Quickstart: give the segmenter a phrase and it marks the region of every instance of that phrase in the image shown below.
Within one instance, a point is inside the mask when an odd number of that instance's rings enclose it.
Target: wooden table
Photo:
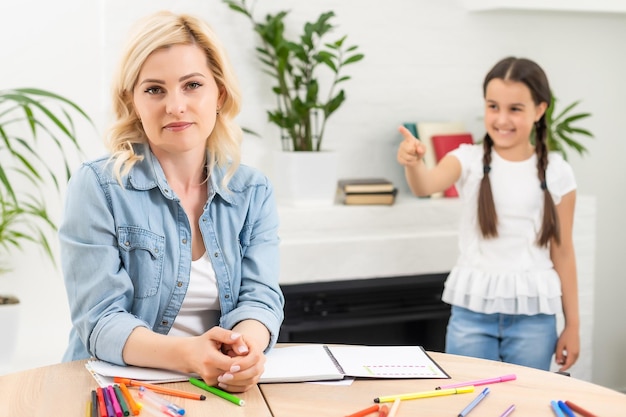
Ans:
[[[84,365],[85,361],[73,361],[24,371],[0,377],[0,417],[84,417],[90,400],[91,390],[96,388],[97,384]],[[238,417],[272,417],[259,390],[255,389],[236,395],[245,400],[246,405],[241,407],[200,389],[186,382],[164,384],[177,389],[205,394],[207,399],[202,401],[166,396],[164,397],[186,409],[185,416]],[[141,413],[146,417],[151,414]]]
[[[170,387],[206,394],[207,401],[190,400],[173,397],[166,397],[186,409],[186,416],[239,417],[341,417],[373,405],[375,397],[411,392],[431,390],[440,385],[493,377],[514,373],[518,378],[514,381],[489,385],[491,392],[472,412],[469,417],[498,417],[513,403],[517,407],[511,417],[554,417],[550,404],[550,400],[570,400],[602,417],[621,416],[626,408],[626,395],[594,384],[557,374],[504,363],[431,352],[431,356],[452,378],[448,380],[358,380],[349,386],[327,385],[306,383],[284,384],[264,384],[239,396],[246,401],[246,406],[240,407],[184,382],[165,384]],[[28,370],[0,377],[0,417],[85,417],[91,390],[98,386],[84,366],[85,361],[75,361]],[[475,393],[403,401],[395,417],[450,417],[455,416],[485,387],[477,387]]]
[[[447,380],[358,380],[349,386],[327,385],[308,383],[276,384],[261,384],[261,390],[274,417],[342,417],[371,406],[375,397],[405,393],[432,390],[439,385],[449,384],[516,373],[517,379],[513,381],[488,385],[492,392],[470,413],[469,417],[499,417],[510,405],[515,404],[517,408],[510,417],[555,417],[550,405],[551,400],[569,400],[601,417],[621,416],[626,414],[626,395],[604,387],[558,374],[499,362],[438,353],[428,353],[452,378]],[[474,393],[402,401],[395,417],[415,417],[419,416],[438,417],[454,417],[487,386],[478,386]],[[376,413],[367,417],[377,417]]]

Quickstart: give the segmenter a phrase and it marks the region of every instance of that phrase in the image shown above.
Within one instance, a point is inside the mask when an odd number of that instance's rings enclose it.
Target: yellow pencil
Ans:
[[[470,393],[474,391],[474,386],[465,386],[467,387],[462,387],[447,389],[426,391],[413,393],[397,394],[399,395],[382,396],[374,399],[374,402],[378,403],[389,402],[393,402],[397,399],[404,400],[408,400],[441,396],[459,394],[466,393]]]

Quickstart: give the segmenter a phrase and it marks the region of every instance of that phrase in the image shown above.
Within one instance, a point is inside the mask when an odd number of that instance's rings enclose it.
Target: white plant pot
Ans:
[[[0,304],[0,376],[8,372],[14,356],[18,333],[21,305],[19,302],[12,304]],[[5,296],[0,295],[0,299]]]
[[[276,193],[277,201],[281,204],[296,206],[325,205],[333,205],[335,198],[337,183],[337,174],[338,156],[337,152],[331,151],[310,152],[274,151],[272,157],[273,173],[272,180]]]

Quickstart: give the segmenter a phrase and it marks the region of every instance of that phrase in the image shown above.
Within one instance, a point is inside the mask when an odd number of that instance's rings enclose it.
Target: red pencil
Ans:
[[[356,412],[345,417],[362,417],[372,413],[379,410],[380,406],[378,403],[374,405],[367,408]]]
[[[380,406],[380,408],[378,417],[387,417],[389,412],[389,408],[387,404],[384,404]]]
[[[574,411],[578,413],[584,417],[597,417],[596,415],[569,401],[565,401],[565,404],[569,407]]]
[[[98,401],[98,408],[100,415],[100,417],[108,417],[108,413],[106,407],[103,394],[103,390],[100,386],[96,389],[96,393]]]

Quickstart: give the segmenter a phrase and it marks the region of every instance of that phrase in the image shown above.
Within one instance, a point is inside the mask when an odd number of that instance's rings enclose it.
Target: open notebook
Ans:
[[[441,367],[419,346],[373,346],[351,345],[331,346],[315,345],[301,345],[275,348],[266,355],[265,371],[260,382],[266,383],[273,382],[299,382],[308,381],[339,380],[345,377],[378,378],[408,378],[443,379],[449,377]]]
[[[259,382],[264,383],[340,380],[346,377],[385,378],[407,378],[444,379],[449,377],[443,369],[419,346],[372,346],[352,345],[330,346],[319,344],[308,344],[274,348],[266,356],[265,370]],[[88,360],[86,366],[101,387],[111,385],[114,377],[123,377],[150,383],[162,383],[188,380],[192,376],[166,370],[128,366],[120,366],[97,360]]]

